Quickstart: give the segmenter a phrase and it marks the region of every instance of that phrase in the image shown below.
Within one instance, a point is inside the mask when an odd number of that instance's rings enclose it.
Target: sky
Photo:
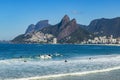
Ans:
[[[71,19],[74,18],[77,20],[77,23],[87,25],[94,19],[103,18],[109,18],[120,17],[120,0],[0,0],[0,40],[11,40],[15,37],[20,34],[24,34],[25,30],[27,29],[28,25],[32,24],[36,24],[38,21],[43,20],[49,20],[49,23],[54,25],[55,24],[59,22],[60,22],[61,19],[66,13]]]

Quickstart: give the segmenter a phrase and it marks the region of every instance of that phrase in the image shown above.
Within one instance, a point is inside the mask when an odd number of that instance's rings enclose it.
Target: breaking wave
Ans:
[[[108,69],[96,70],[92,71],[80,72],[70,73],[62,74],[50,75],[37,77],[24,78],[18,79],[13,79],[16,80],[29,80],[40,79],[53,78],[61,77],[66,76],[80,76],[84,75],[97,73],[108,72],[113,70],[117,70],[120,69],[120,65],[119,67],[107,68]]]
[[[113,70],[120,69],[120,55],[103,55],[99,56],[93,56],[79,57],[73,58],[66,60],[69,62],[64,62],[64,60],[38,60],[31,58],[14,59],[2,60],[0,60],[0,66],[1,64],[0,71],[0,79],[9,80],[14,80],[12,79],[19,80],[26,80],[42,78],[44,78],[59,77],[73,75],[80,76],[93,73],[104,72]],[[26,61],[26,62],[24,61],[25,59]]]

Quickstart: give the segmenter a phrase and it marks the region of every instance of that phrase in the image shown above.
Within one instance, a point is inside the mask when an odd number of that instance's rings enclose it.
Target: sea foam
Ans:
[[[80,76],[84,75],[97,73],[108,72],[113,70],[117,70],[120,69],[120,66],[116,67],[110,68],[99,70],[90,71],[82,72],[70,73],[62,74],[50,75],[37,77],[24,78],[18,79],[13,79],[16,80],[31,80],[40,79],[53,78],[67,76]],[[9,78],[9,80],[10,80],[10,79]]]
[[[28,61],[26,62],[25,63],[22,59],[18,59],[2,60],[0,62],[1,67],[0,70],[0,79],[10,80],[27,80],[36,79],[40,78],[40,79],[56,77],[69,76],[79,76],[94,73],[102,72],[106,72],[108,71],[120,69],[120,55],[106,55],[102,56],[96,56],[82,57],[71,59],[70,58],[66,64],[64,61],[64,60],[50,60],[45,61],[37,60],[37,61],[29,59],[25,59]],[[88,58],[91,57],[91,59]]]

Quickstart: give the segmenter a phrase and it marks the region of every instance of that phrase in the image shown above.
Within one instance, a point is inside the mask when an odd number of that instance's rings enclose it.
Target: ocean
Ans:
[[[84,77],[84,76],[92,74],[96,74],[96,76],[98,76],[97,73],[102,72],[106,72],[114,70],[120,69],[120,46],[116,46],[98,45],[82,45],[64,44],[0,44],[0,80],[28,80],[41,79],[45,80],[46,79],[48,80],[54,78],[54,80],[71,80],[79,80],[81,78],[80,80],[86,80],[84,78],[90,78],[88,77]],[[94,78],[90,80],[98,80]],[[49,59],[44,57],[48,57],[49,55]]]

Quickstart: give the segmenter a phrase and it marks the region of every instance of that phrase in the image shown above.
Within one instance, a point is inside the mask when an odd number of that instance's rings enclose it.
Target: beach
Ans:
[[[120,80],[120,70],[112,70],[114,71],[107,72],[97,73],[93,74],[89,74],[81,76],[71,76],[63,77],[56,79],[46,79],[49,80]]]
[[[18,80],[119,80],[120,79],[119,74],[120,76],[120,67],[113,67],[115,68],[110,68],[99,70],[89,71],[83,72],[69,73],[65,74],[51,75],[46,76],[36,77],[25,78],[17,79]]]
[[[120,69],[116,69],[118,70],[113,70],[105,72],[91,73],[92,74],[80,75],[68,76],[58,77],[47,78],[37,79],[28,79],[31,80],[120,80]]]
[[[120,80],[120,70],[112,70],[114,71],[107,72],[97,73],[93,74],[89,74],[81,76],[69,76],[57,78],[46,79],[49,80]],[[44,80],[44,79],[43,78],[43,80]]]

